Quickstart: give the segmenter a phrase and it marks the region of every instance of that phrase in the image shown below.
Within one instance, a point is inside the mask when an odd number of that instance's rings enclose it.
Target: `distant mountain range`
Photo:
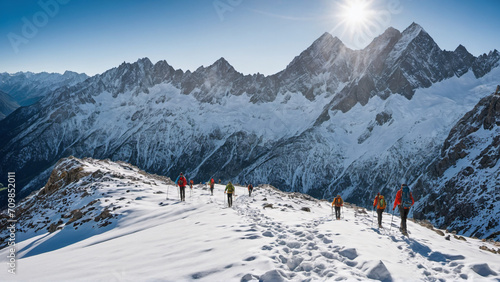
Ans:
[[[26,106],[31,105],[58,88],[64,86],[72,86],[83,81],[89,77],[86,74],[67,71],[63,74],[55,73],[48,73],[44,72],[40,73],[24,72],[19,72],[14,74],[4,73],[0,73],[0,90],[10,95],[16,103],[22,106]]]
[[[197,183],[206,181],[211,177],[243,183],[268,183],[287,191],[300,191],[319,198],[330,198],[339,193],[349,202],[368,207],[377,192],[383,192],[391,202],[398,187],[405,181],[413,188],[417,203],[413,215],[466,232],[487,237],[500,227],[480,228],[488,214],[500,215],[500,202],[491,197],[497,188],[494,181],[484,184],[490,188],[482,189],[482,184],[450,180],[457,170],[452,161],[446,161],[459,135],[452,134],[460,123],[481,122],[464,119],[468,112],[478,110],[498,84],[500,53],[496,50],[475,58],[462,44],[453,51],[442,50],[422,27],[414,23],[402,32],[391,27],[362,50],[350,50],[337,38],[325,33],[297,57],[282,71],[273,75],[244,75],[237,72],[223,57],[208,67],[201,67],[193,72],[176,70],[164,60],[153,64],[147,57],[131,64],[126,63],[74,85],[67,84],[48,93],[38,103],[19,109],[0,122],[0,182],[5,181],[6,171],[17,171],[23,196],[44,185],[55,163],[61,158],[71,156],[127,161],[149,172],[172,176],[182,171]],[[447,185],[463,192],[470,199],[485,198],[484,203],[492,205],[493,209],[477,209],[461,217],[452,213],[443,217],[445,210],[457,209],[464,202],[451,197],[442,208],[431,207],[444,204],[441,200]],[[489,158],[488,169],[480,169],[481,163],[471,161],[469,165],[480,180],[499,174],[498,156]],[[494,140],[498,133],[497,114],[493,111],[486,122],[492,126],[481,131],[482,138]],[[468,142],[468,150],[479,150],[475,142]],[[498,148],[498,144],[492,141],[491,148]]]
[[[20,106],[18,104],[10,95],[2,91],[0,91],[0,120],[4,118],[11,113]]]

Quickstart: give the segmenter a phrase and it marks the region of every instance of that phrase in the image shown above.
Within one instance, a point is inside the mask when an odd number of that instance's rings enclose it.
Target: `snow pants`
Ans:
[[[377,209],[378,223],[379,226],[383,225],[382,224],[382,216],[384,209]]]
[[[249,195],[250,197],[253,190],[253,187],[252,189],[248,189],[249,193]]]
[[[340,219],[341,215],[341,207],[339,207],[335,206],[335,214],[337,219]]]
[[[180,195],[181,201],[185,201],[185,185],[184,187],[180,187]]]
[[[402,206],[398,206],[399,212],[400,212],[401,222],[400,227],[403,231],[407,231],[407,219],[410,209],[411,208],[403,208]]]
[[[228,206],[231,207],[232,207],[232,193],[227,193],[228,201]]]

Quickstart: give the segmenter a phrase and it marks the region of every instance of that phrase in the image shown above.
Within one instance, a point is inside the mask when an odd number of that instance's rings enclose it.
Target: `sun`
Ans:
[[[334,27],[330,31],[331,34],[339,34],[339,38],[349,37],[345,39],[353,48],[364,48],[376,35],[380,34],[380,27],[387,18],[385,15],[386,13],[378,7],[376,1],[372,0],[342,0],[332,3]]]
[[[369,2],[365,0],[351,0],[345,2],[341,7],[342,11],[341,12],[341,16],[347,25],[356,26],[362,25],[368,21],[369,15]]]

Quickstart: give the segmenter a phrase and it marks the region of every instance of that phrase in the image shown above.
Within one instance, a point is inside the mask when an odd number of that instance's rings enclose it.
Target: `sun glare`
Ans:
[[[341,7],[343,8],[342,15],[347,24],[356,25],[363,24],[366,20],[367,22],[368,14],[368,3],[367,1],[359,0],[352,0],[347,2]]]
[[[333,20],[335,20],[335,24],[330,33],[338,35],[341,39],[345,36],[347,36],[346,42],[355,48],[364,48],[373,38],[381,33],[379,26],[387,18],[382,10],[378,9],[374,0],[343,0],[338,2],[337,2],[332,6],[335,10]]]

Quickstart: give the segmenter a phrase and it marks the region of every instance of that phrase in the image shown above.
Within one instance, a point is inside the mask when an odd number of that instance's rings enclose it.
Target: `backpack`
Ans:
[[[378,209],[385,209],[386,207],[386,202],[384,196],[380,195],[379,197],[378,204]]]
[[[178,185],[181,187],[187,186],[186,185],[186,183],[187,181],[184,176],[181,176],[178,181]]]
[[[234,186],[232,184],[228,184],[227,191],[227,193],[233,193],[234,191]]]
[[[401,204],[403,208],[410,208],[412,205],[412,203],[410,191],[408,186],[403,186],[402,191]]]
[[[334,201],[334,205],[338,207],[340,207],[342,204],[342,199],[340,198],[335,198]]]

